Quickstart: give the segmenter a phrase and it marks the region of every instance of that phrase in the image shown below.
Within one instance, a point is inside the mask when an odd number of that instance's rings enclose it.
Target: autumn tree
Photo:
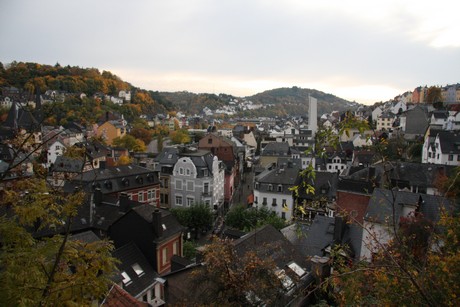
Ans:
[[[185,129],[179,129],[181,130],[172,131],[170,135],[170,138],[173,143],[178,144],[185,144],[190,143],[191,139],[189,134],[187,130]]]
[[[112,145],[116,147],[126,148],[130,151],[139,152],[145,152],[146,148],[145,144],[142,140],[138,139],[137,139],[131,135],[128,134],[122,137],[118,137],[113,140]]]
[[[144,128],[142,127],[136,127],[132,129],[130,129],[132,130],[128,133],[137,139],[141,140],[145,143],[143,144],[148,144],[152,141],[153,137],[152,131]]]
[[[2,266],[0,273],[2,284],[0,288],[0,305],[5,306],[37,306],[90,305],[93,301],[103,298],[111,282],[110,278],[115,270],[115,259],[111,257],[112,245],[107,241],[100,241],[89,243],[71,239],[70,232],[72,221],[76,217],[78,208],[85,199],[82,192],[66,194],[55,191],[51,191],[43,179],[28,179],[17,183],[14,189],[5,189],[1,203],[2,211],[9,214],[0,216],[0,236],[2,240],[0,259]],[[40,239],[39,233],[59,233]]]
[[[276,300],[282,287],[280,282],[275,274],[276,266],[271,257],[259,257],[256,252],[252,251],[247,252],[243,255],[238,255],[231,241],[218,239],[216,238],[212,243],[205,246],[203,253],[203,266],[196,269],[193,273],[192,280],[193,292],[197,298],[197,304],[224,306],[237,306],[264,305],[271,306]]]

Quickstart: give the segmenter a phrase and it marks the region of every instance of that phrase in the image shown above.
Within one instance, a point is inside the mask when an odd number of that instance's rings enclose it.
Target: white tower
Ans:
[[[317,99],[309,95],[308,117],[308,129],[312,131],[312,134],[313,138],[316,134],[317,128]]]

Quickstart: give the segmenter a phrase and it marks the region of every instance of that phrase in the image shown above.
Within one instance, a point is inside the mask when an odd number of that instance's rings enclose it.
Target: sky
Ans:
[[[243,97],[276,88],[295,86],[319,90],[352,101],[367,104],[391,99],[418,86],[431,85],[441,86],[460,82],[460,1],[348,0],[169,0],[0,0],[0,62],[5,64],[14,61],[32,62],[96,68],[109,71],[137,87],[155,91],[187,91],[197,93],[223,93]]]

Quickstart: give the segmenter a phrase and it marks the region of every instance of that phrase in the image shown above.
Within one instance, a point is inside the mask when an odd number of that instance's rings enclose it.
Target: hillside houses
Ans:
[[[75,239],[95,240],[108,238],[115,245],[113,256],[120,260],[106,304],[117,295],[130,298],[131,305],[141,301],[156,306],[178,303],[184,298],[195,294],[187,283],[194,269],[205,266],[198,254],[185,260],[189,246],[204,246],[212,235],[233,239],[233,245],[239,253],[254,250],[267,257],[276,257],[281,284],[282,302],[301,302],[303,298],[294,296],[295,289],[315,284],[315,276],[323,278],[332,272],[329,266],[335,259],[334,248],[339,244],[345,246],[340,255],[351,265],[361,260],[372,261],[372,254],[378,246],[369,235],[370,230],[378,232],[380,243],[389,243],[397,228],[411,216],[421,214],[435,224],[444,208],[454,207],[454,202],[444,197],[443,183],[454,177],[460,164],[460,113],[452,110],[437,110],[422,103],[414,104],[413,100],[422,101],[427,94],[423,87],[376,107],[363,107],[347,114],[357,120],[375,120],[375,126],[366,130],[350,127],[340,135],[336,135],[346,116],[337,111],[321,116],[318,121],[318,134],[326,129],[335,137],[334,142],[318,143],[305,115],[273,118],[250,118],[232,119],[227,122],[196,116],[198,125],[209,125],[209,129],[194,129],[190,144],[160,145],[157,152],[134,153],[124,148],[112,148],[113,139],[129,134],[130,124],[123,117],[106,114],[98,124],[79,129],[75,126],[42,126],[27,109],[22,109],[14,103],[6,124],[10,132],[17,132],[20,128],[34,136],[33,141],[35,147],[15,148],[13,142],[2,143],[0,154],[1,191],[13,187],[22,178],[33,178],[35,170],[56,191],[71,193],[78,191],[85,192],[81,206],[71,220],[69,231]],[[226,223],[226,214],[236,207],[247,211],[266,210],[281,221],[282,229],[256,223],[249,229],[230,229]],[[212,212],[212,225],[201,232],[199,241],[190,237],[187,229],[174,214],[176,208],[185,210],[202,203]],[[174,116],[142,114],[140,120],[155,129],[160,125],[172,130],[182,127],[191,127],[191,115],[178,113]],[[239,107],[258,108],[251,103],[233,99],[228,106],[216,111],[208,107],[204,111],[208,117],[223,112],[237,112]],[[34,232],[36,240],[65,232],[63,226]],[[381,156],[393,150],[387,144],[402,146],[397,159]],[[130,93],[122,91],[113,102],[120,105],[130,99]],[[41,150],[36,155],[24,156],[38,146]],[[276,249],[264,249],[272,243],[277,244]],[[100,136],[106,143],[95,140],[91,136]],[[73,150],[83,154],[76,157]],[[167,130],[162,137],[168,139]],[[15,160],[14,168],[8,169]]]

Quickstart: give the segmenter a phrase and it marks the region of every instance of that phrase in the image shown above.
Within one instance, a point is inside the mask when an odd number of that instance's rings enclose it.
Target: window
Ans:
[[[184,173],[184,169],[183,168],[179,168],[179,174],[183,175]]]
[[[190,169],[187,168],[186,171],[186,175],[189,176],[190,176],[191,172]]]
[[[167,188],[168,188],[169,182],[169,180],[168,179],[164,179],[164,187]]]
[[[187,184],[187,191],[194,191],[194,182],[192,181],[188,181]]]
[[[206,170],[203,170],[203,176],[207,177],[209,174],[208,169],[204,169]]]
[[[123,278],[122,282],[124,286],[126,286],[132,283],[132,281],[128,274],[127,274],[124,270],[121,274]]]
[[[168,262],[168,251],[167,247],[164,247],[162,251],[162,265],[166,265]]]
[[[150,200],[154,198],[153,195],[154,195],[154,191],[152,190],[148,190],[147,193],[147,199]]]
[[[138,192],[138,202],[143,202],[144,200],[144,192],[142,191],[140,192]]]
[[[182,190],[182,180],[178,179],[177,181],[176,179],[176,189],[178,190]]]
[[[183,205],[182,200],[182,196],[176,196],[176,205],[181,206]]]
[[[278,192],[282,192],[283,190],[283,189],[282,185],[278,185],[278,190],[277,188]]]
[[[457,156],[457,161],[460,161],[460,154],[458,155]]]
[[[267,198],[265,197],[263,197],[263,202],[262,203],[263,205],[267,205]]]
[[[255,199],[254,203],[257,204],[258,202],[258,196],[256,196]]]
[[[450,154],[448,156],[448,161],[453,161],[453,156],[454,155]]]
[[[272,191],[273,190],[273,186],[274,185],[270,184],[268,186],[268,191]]]
[[[138,263],[134,263],[132,266],[132,268],[139,277],[145,274],[143,270],[139,264]]]
[[[272,206],[277,206],[277,203],[276,198],[273,198],[272,201]]]
[[[178,241],[175,241],[173,244],[173,255],[177,255],[178,253]]]
[[[164,201],[164,194],[162,193],[160,193],[160,203],[162,204],[166,203]]]
[[[193,205],[194,203],[194,198],[190,197],[187,197],[187,206],[189,207]]]
[[[208,140],[208,144],[212,144],[212,138],[209,138]]]
[[[205,182],[204,184],[203,191],[204,194],[208,194],[209,192],[209,183]]]

